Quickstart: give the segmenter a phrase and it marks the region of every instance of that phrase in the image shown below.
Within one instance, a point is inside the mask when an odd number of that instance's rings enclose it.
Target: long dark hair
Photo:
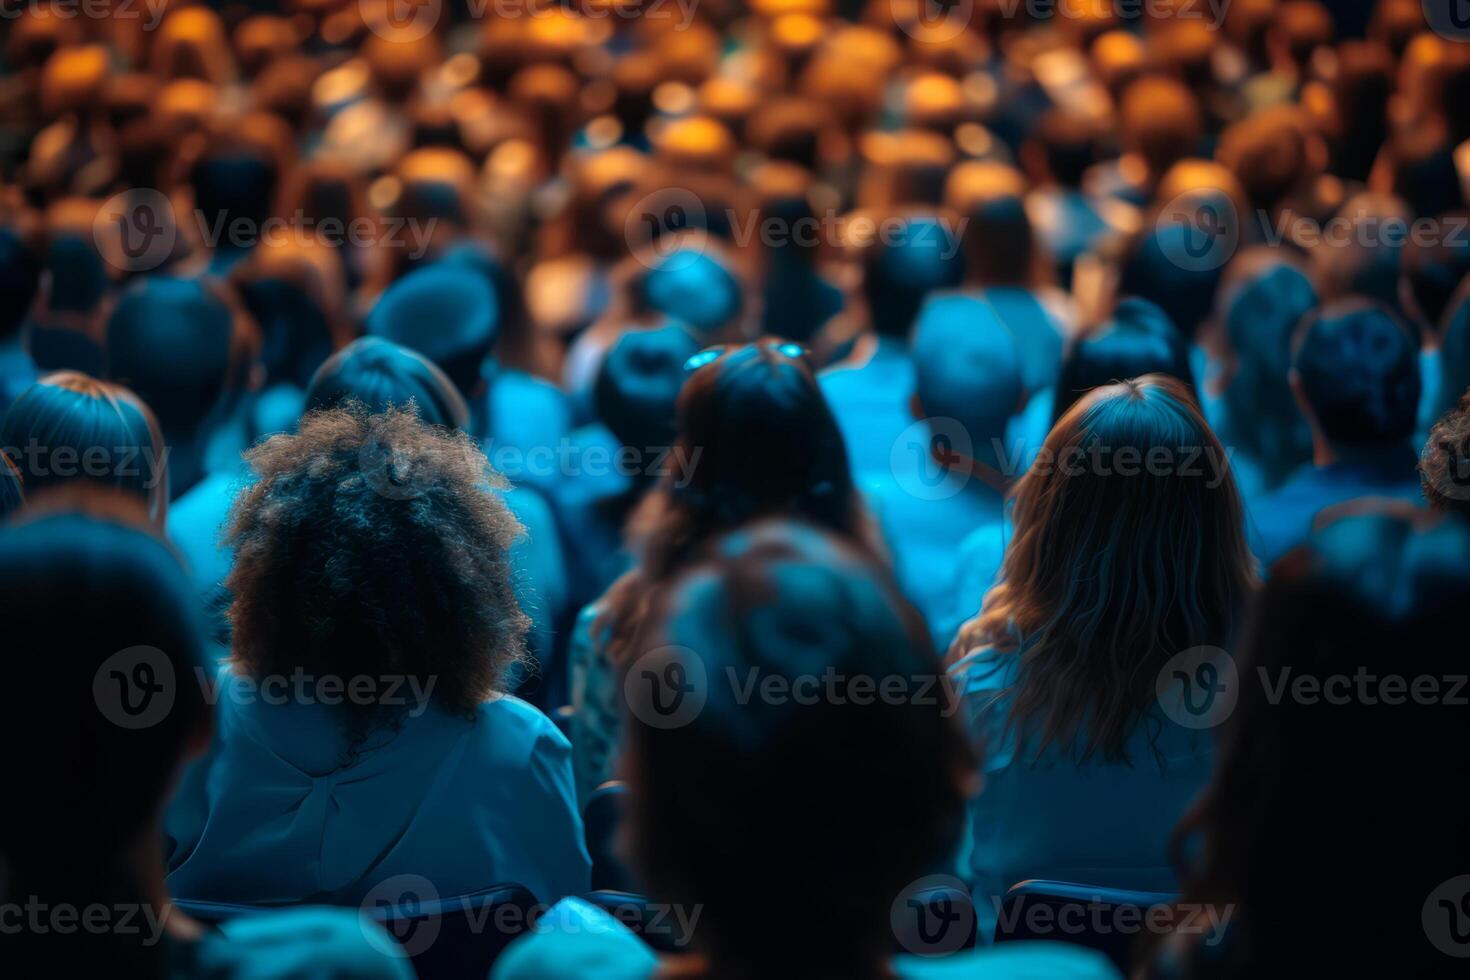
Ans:
[[[1085,759],[1096,753],[1109,761],[1127,761],[1125,745],[1154,696],[1157,673],[1172,656],[1200,645],[1222,646],[1231,638],[1236,617],[1255,584],[1255,564],[1246,544],[1241,501],[1220,444],[1178,380],[1152,375],[1093,391],[1070,409],[1047,436],[1041,456],[1014,489],[1014,540],[1007,549],[998,583],[987,595],[980,615],[962,628],[952,656],[986,645],[1015,652],[1020,668],[1010,692],[1010,725],[1024,737],[1037,736],[1037,752],[1052,743]],[[1145,465],[1162,454],[1165,466]]]
[[[628,533],[639,563],[610,587],[598,626],[611,629],[607,655],[614,664],[622,662],[648,606],[651,589],[667,581],[713,537],[758,517],[794,516],[857,540],[867,540],[866,520],[853,483],[841,434],[808,363],[769,344],[741,346],[698,368],[685,383],[678,400],[678,434],[673,451],[674,465],[631,516]]]
[[[1433,944],[1450,911],[1434,900],[1442,885],[1470,870],[1470,836],[1465,833],[1464,788],[1470,781],[1470,759],[1463,750],[1470,721],[1464,698],[1464,611],[1470,604],[1470,527],[1452,517],[1428,523],[1424,514],[1382,512],[1342,517],[1274,565],[1235,656],[1240,681],[1238,702],[1218,735],[1215,778],[1176,831],[1173,850],[1186,884],[1183,902],[1232,908],[1230,931],[1222,947],[1179,935],[1161,953],[1169,962],[1166,975],[1199,978],[1250,976],[1455,976],[1464,972]],[[1344,905],[1372,897],[1371,928],[1349,938],[1341,930],[1356,918]],[[1335,688],[1327,679],[1365,676],[1386,683]],[[1433,701],[1419,700],[1421,678],[1435,678]],[[1319,683],[1314,696],[1296,696],[1303,677]],[[1395,696],[1385,680],[1390,676],[1407,682]],[[1453,914],[1463,914],[1462,887]]]

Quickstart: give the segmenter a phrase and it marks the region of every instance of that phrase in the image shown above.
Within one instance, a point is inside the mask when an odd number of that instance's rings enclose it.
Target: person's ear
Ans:
[[[913,418],[920,421],[928,417],[916,391],[910,395],[909,402],[909,411]]]

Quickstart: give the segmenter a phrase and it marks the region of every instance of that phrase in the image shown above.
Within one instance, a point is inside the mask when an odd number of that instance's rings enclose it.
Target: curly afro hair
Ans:
[[[472,717],[480,704],[494,695],[509,664],[526,658],[524,640],[530,621],[517,604],[506,550],[522,528],[496,491],[507,486],[468,435],[423,423],[411,408],[373,414],[357,403],[309,414],[294,435],[276,435],[246,455],[258,479],[236,501],[225,536],[237,554],[227,585],[232,594],[233,666],[252,679],[295,674],[351,680],[358,677],[415,679],[441,708]],[[406,712],[388,704],[346,699],[345,725],[359,740],[375,727],[397,725]]]
[[[1423,493],[1433,510],[1470,516],[1470,391],[1467,391],[1453,408],[1437,421],[1422,452],[1419,464]]]

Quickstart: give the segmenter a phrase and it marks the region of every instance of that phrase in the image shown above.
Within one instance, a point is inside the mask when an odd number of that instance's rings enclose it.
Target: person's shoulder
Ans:
[[[959,980],[970,977],[984,977],[988,980],[1048,980],[1052,978],[1071,980],[1120,980],[1121,975],[1108,959],[1096,951],[1066,944],[1042,942],[1006,943],[942,957],[898,956],[892,961],[893,973],[902,980]]]
[[[611,980],[640,980],[654,974],[658,961],[648,946],[612,915],[580,899],[568,898],[557,904],[541,918],[532,932],[514,941],[498,959],[491,972],[491,980],[548,980],[594,976]]]
[[[355,910],[309,907],[241,917],[224,924],[218,932],[200,942],[204,960],[227,976],[236,974],[258,980],[294,980],[298,978],[317,980],[410,980],[415,975],[404,953],[382,928]]]
[[[556,743],[565,743],[565,739],[550,718],[538,708],[511,694],[500,694],[481,704],[478,714],[483,726],[494,730],[488,737],[503,742],[508,739],[531,747],[540,740],[549,738]]]

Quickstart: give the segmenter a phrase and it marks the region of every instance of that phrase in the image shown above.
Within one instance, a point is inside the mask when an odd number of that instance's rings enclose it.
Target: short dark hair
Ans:
[[[1393,444],[1413,433],[1421,389],[1417,345],[1405,324],[1386,306],[1358,298],[1329,304],[1303,318],[1295,337],[1292,366],[1324,436],[1334,444],[1367,446]]]
[[[1036,130],[1036,136],[1043,151],[1050,175],[1059,184],[1066,187],[1079,187],[1086,171],[1097,159],[1096,131],[1089,118],[1078,113],[1052,109],[1041,117]]]
[[[0,339],[8,338],[19,329],[28,313],[38,291],[41,272],[41,264],[35,252],[16,230],[0,226]]]
[[[1150,301],[1136,297],[1127,297],[1118,304],[1111,318],[1074,340],[1064,356],[1053,398],[1053,421],[1060,419],[1073,404],[1094,388],[1150,374],[1164,374],[1181,382],[1192,399],[1196,397],[1187,344],[1162,309]]]
[[[394,409],[371,415],[361,404],[305,415],[296,435],[275,435],[246,454],[257,479],[236,500],[226,534],[237,556],[226,585],[234,598],[229,613],[234,635],[233,665],[251,677],[304,671],[322,676],[393,675],[434,682],[433,699],[445,709],[470,715],[496,691],[509,664],[525,658],[524,638],[530,621],[517,604],[507,550],[521,527],[495,490],[506,486],[468,435],[426,425],[413,412]],[[355,746],[372,729],[400,718],[390,705],[348,706],[342,720]]]

